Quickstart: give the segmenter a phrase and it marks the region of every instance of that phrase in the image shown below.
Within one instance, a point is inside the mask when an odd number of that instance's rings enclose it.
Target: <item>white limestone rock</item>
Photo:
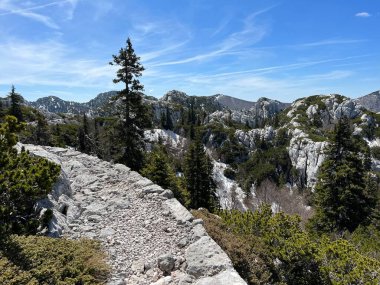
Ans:
[[[222,271],[232,269],[232,264],[230,260],[224,251],[208,236],[204,236],[200,238],[200,239],[193,243],[187,248],[186,253],[187,268],[186,270],[188,274],[193,276],[197,278],[205,276],[212,276]]]
[[[206,277],[199,280],[194,284],[196,285],[246,285],[246,282],[243,281],[239,275],[235,270],[226,270],[214,276],[210,277]]]
[[[191,222],[194,218],[188,210],[177,200],[173,198],[173,199],[166,200],[164,203],[168,208],[171,213],[179,223],[184,224],[188,221]]]
[[[325,150],[328,144],[327,142],[315,142],[308,138],[308,135],[297,129],[293,131],[293,136],[290,142],[289,149],[289,156],[291,160],[292,164],[297,170],[300,176],[301,183],[303,183],[308,187],[313,188],[317,181],[317,176],[318,170],[325,158],[324,150]]]
[[[253,103],[251,107],[239,110],[235,109],[225,110],[220,110],[215,112],[211,114],[206,118],[206,122],[220,122],[232,120],[232,121],[237,123],[246,124],[250,127],[257,128],[258,126],[263,124],[264,120],[274,117],[278,113],[286,108],[290,104],[282,103],[278,101],[265,98],[260,98],[257,102]]]
[[[205,229],[202,224],[198,224],[194,225],[194,226],[192,230],[193,238],[195,240],[197,240],[204,236],[207,236],[207,233]]]
[[[238,184],[237,182],[228,178],[224,174],[224,172],[227,167],[228,166],[224,163],[213,160],[213,179],[216,185],[216,193],[219,200],[220,207],[223,209],[237,209],[245,211],[247,208],[244,202],[245,196],[246,196],[242,188]]]
[[[147,144],[148,151],[152,149],[152,144],[157,143],[160,141],[165,145],[169,146],[169,148],[175,149],[182,152],[186,148],[187,142],[188,144],[187,139],[177,134],[170,130],[156,129],[154,129],[150,130],[146,130],[144,133],[144,137]]]
[[[268,126],[262,129],[253,129],[249,131],[246,132],[241,130],[237,130],[235,133],[235,137],[237,138],[239,142],[251,150],[256,148],[255,142],[256,138],[263,139],[266,141],[271,141],[275,138],[276,134],[275,130],[272,126]]]

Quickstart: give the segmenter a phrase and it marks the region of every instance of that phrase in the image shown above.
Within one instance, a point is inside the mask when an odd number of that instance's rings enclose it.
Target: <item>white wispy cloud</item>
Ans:
[[[50,7],[54,6],[61,7],[65,5],[64,10],[67,14],[67,19],[72,19],[74,11],[76,7],[78,0],[64,0],[51,2],[43,4],[35,5],[30,2],[15,1],[5,0],[0,0],[0,10],[3,10],[5,12],[0,13],[0,16],[4,16],[13,14],[27,18],[41,23],[50,28],[55,29],[59,29],[58,25],[51,17],[35,11],[44,9]]]
[[[112,78],[115,72],[113,67],[104,62],[83,58],[72,58],[73,51],[67,46],[59,42],[53,40],[36,43],[32,43],[16,40],[9,40],[0,44],[0,58],[2,58],[2,63],[0,66],[0,73],[4,75],[0,79],[0,84],[8,85],[11,84],[27,86],[31,86],[35,85],[40,86],[70,87],[90,87],[101,86],[106,89],[112,87]]]
[[[364,39],[326,39],[324,40],[316,41],[314,42],[304,43],[296,45],[292,45],[289,47],[316,47],[323,46],[336,45],[349,44],[353,44],[360,43],[368,41]]]
[[[222,80],[227,80],[232,77],[238,77],[244,75],[250,75],[250,76],[267,74],[272,73],[277,73],[282,72],[314,66],[319,65],[336,62],[343,62],[365,57],[370,55],[359,55],[361,56],[356,56],[337,58],[332,58],[323,60],[319,60],[300,62],[287,64],[283,65],[269,66],[261,68],[250,69],[231,72],[220,73],[214,74],[198,75],[192,78],[197,81],[206,80],[212,81],[218,78]]]
[[[88,3],[94,8],[93,17],[95,21],[97,21],[109,13],[114,9],[114,5],[112,2],[101,0],[92,0]]]
[[[79,1],[80,0],[68,0],[64,1],[60,1],[62,2],[58,4],[61,6],[63,6],[63,5],[67,6],[69,7],[64,7],[65,11],[66,9],[67,16],[67,20],[72,20],[74,16],[74,13],[77,5]],[[66,3],[69,5],[65,5]]]
[[[211,37],[213,37],[219,34],[220,33],[227,27],[231,20],[231,17],[225,17],[216,29],[214,29],[214,30],[210,36]]]
[[[162,66],[166,66],[184,64],[188,63],[205,61],[223,56],[234,55],[238,55],[244,53],[247,46],[251,46],[262,40],[268,32],[268,27],[264,25],[261,25],[256,22],[257,17],[266,12],[274,8],[274,6],[253,13],[244,19],[242,30],[230,34],[218,43],[215,44],[209,51],[198,54],[191,54],[190,56],[152,63],[151,66],[155,67]],[[148,25],[145,29],[149,31],[150,26]]]
[[[358,17],[365,17],[363,18],[368,17],[372,16],[371,15],[370,13],[366,12],[358,12],[360,13],[356,13],[355,16]]]
[[[25,7],[21,8],[14,5],[14,1],[12,4],[9,0],[1,0],[0,3],[0,10],[4,10],[7,12],[0,13],[0,17],[1,16],[12,14],[17,14],[26,12],[40,9],[52,6],[56,6],[61,4],[64,3],[71,2],[74,0],[70,0],[56,1],[44,4],[38,5],[34,5],[27,7]]]
[[[179,43],[170,45],[161,49],[155,50],[140,54],[140,56],[143,62],[147,62],[161,57],[169,54],[173,51],[177,50],[182,47],[188,43],[188,41],[184,41]]]

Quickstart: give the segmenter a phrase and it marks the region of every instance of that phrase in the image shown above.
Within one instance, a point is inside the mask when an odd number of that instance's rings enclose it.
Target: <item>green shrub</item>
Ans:
[[[13,235],[7,241],[0,245],[0,284],[7,285],[57,284],[61,285],[100,284],[104,284],[109,274],[109,268],[105,261],[105,255],[102,251],[99,243],[92,240],[81,240],[77,241],[36,236],[21,236]]]
[[[380,160],[380,147],[378,146],[374,146],[376,147],[372,147],[371,150],[372,155],[375,159]]]
[[[301,228],[299,217],[281,213],[273,214],[269,205],[263,205],[256,212],[247,211],[243,213],[238,211],[220,211],[218,216],[210,214],[205,210],[192,212],[196,217],[204,219],[206,230],[211,236],[227,253],[231,259],[236,270],[251,284],[297,285],[302,284],[329,285],[380,284],[380,261],[370,257],[369,252],[378,246],[379,233],[372,228],[359,232],[352,237],[352,242],[343,239],[333,240],[325,236],[313,238]],[[363,236],[374,234],[373,238],[369,238],[359,247],[359,242]]]
[[[14,134],[21,129],[22,125],[18,124],[16,118],[12,116],[7,116],[4,123],[0,124],[0,227],[0,239],[5,237],[6,235],[14,233],[18,234],[23,233],[36,233],[37,229],[40,225],[39,214],[35,211],[34,206],[37,201],[45,197],[50,191],[60,172],[59,166],[43,158],[30,156],[27,152],[23,150],[19,154],[13,147],[17,141],[17,136]]]
[[[251,185],[255,183],[259,186],[263,181],[267,179],[279,185],[280,183],[290,181],[291,179],[291,172],[292,164],[286,147],[284,146],[275,147],[265,142],[260,148],[250,155],[250,158],[245,162],[239,165],[238,174],[237,176],[238,180],[243,187],[245,191],[249,191]]]
[[[321,272],[328,276],[331,284],[336,285],[365,284],[380,284],[380,262],[376,260],[363,255],[351,244],[347,240],[341,239],[332,242],[326,238],[322,238],[319,251],[316,258],[320,264]]]
[[[232,232],[229,227],[225,224],[221,218],[215,215],[211,214],[206,210],[191,211],[195,217],[200,218],[204,220],[206,229],[209,234],[222,248],[229,256],[235,268],[243,278],[249,282],[249,284],[270,284],[270,281],[274,279],[275,270],[274,269],[274,265],[271,261],[271,256],[267,246],[254,236],[246,237],[240,236]]]

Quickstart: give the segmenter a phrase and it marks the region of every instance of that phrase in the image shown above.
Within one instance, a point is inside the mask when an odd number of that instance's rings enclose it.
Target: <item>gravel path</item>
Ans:
[[[58,188],[50,197],[54,205],[55,221],[51,223],[51,228],[61,228],[63,236],[76,239],[83,237],[100,240],[109,256],[109,262],[112,268],[112,275],[108,284],[134,284],[138,285],[153,284],[157,285],[174,284],[229,284],[245,284],[234,270],[228,257],[212,239],[208,237],[200,220],[194,220],[190,213],[173,198],[171,192],[160,187],[121,164],[114,164],[68,149],[25,145],[34,154],[46,157],[60,164],[63,172]],[[65,183],[70,185],[71,191],[63,191]]]

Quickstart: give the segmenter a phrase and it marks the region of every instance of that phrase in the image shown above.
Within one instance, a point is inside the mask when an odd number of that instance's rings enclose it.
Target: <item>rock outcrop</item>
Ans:
[[[317,181],[317,174],[318,170],[325,158],[324,151],[328,144],[327,142],[315,142],[309,138],[307,134],[302,131],[296,128],[293,132],[293,136],[291,140],[288,148],[289,152],[289,156],[291,160],[292,164],[296,169],[299,175],[300,182],[302,185],[313,189]]]
[[[249,131],[238,130],[235,132],[235,136],[239,142],[249,149],[252,150],[256,149],[256,147],[257,139],[262,140],[269,142],[273,141],[276,135],[276,130],[271,126],[269,126],[264,128],[258,129],[253,129]]]
[[[287,113],[287,116],[290,120],[288,127],[292,138],[288,148],[290,158],[299,175],[299,181],[301,185],[313,189],[317,181],[317,174],[318,170],[325,158],[324,151],[328,145],[327,141],[314,141],[310,135],[310,131],[318,127],[325,130],[331,130],[340,118],[345,117],[352,119],[356,119],[361,118],[362,124],[370,124],[372,119],[362,112],[362,106],[355,101],[337,94],[333,94],[328,96],[324,95],[318,95],[304,98],[294,102]],[[355,132],[360,132],[362,129],[356,126]],[[301,118],[306,118],[305,123]]]
[[[108,254],[113,273],[108,284],[157,284],[180,284],[184,285],[195,284],[221,284],[232,285],[246,284],[235,271],[229,258],[222,250],[207,234],[200,220],[194,220],[193,216],[175,199],[170,191],[165,190],[123,165],[106,162],[94,157],[69,149],[24,145],[33,154],[45,157],[61,165],[62,175],[49,198],[40,203],[40,207],[53,208],[54,216],[50,229],[53,236],[65,236],[69,238],[88,238],[100,240]]]
[[[216,185],[216,193],[219,200],[219,204],[222,209],[235,209],[243,211],[247,211],[247,207],[244,202],[246,195],[243,190],[236,181],[228,178],[224,175],[224,171],[229,167],[224,163],[213,160],[213,179]]]
[[[248,125],[249,127],[256,128],[263,126],[265,121],[269,119],[273,119],[278,113],[287,108],[291,104],[283,103],[278,101],[265,98],[260,98],[257,102],[253,102],[250,108],[238,110],[238,109],[226,109],[216,111],[211,114],[207,117],[206,122],[212,122],[231,121],[237,123]]]
[[[369,110],[378,113],[376,112],[380,112],[380,90],[378,91],[376,91],[364,96],[360,97],[354,100],[364,107]]]

